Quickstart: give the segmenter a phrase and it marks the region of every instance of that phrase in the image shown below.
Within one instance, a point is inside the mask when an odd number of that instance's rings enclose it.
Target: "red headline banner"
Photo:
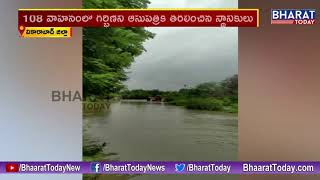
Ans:
[[[26,27],[259,27],[259,9],[19,9],[18,14],[18,20],[19,32]]]

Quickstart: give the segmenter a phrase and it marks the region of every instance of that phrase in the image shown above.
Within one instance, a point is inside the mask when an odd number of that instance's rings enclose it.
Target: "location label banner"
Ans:
[[[130,162],[119,162],[114,161],[110,162],[0,162],[0,173],[13,174],[320,174],[320,162],[227,162],[163,162],[136,162],[138,161]]]

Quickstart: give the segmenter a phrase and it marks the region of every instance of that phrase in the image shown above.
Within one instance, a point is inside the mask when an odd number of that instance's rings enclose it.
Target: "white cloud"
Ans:
[[[146,52],[137,58],[135,63],[131,67],[127,84],[130,89],[138,89],[136,88],[171,90],[182,88],[185,83],[190,86],[194,86],[200,83],[210,81],[219,81],[227,77],[237,73],[238,49],[238,41],[237,28],[206,28],[182,27],[178,28],[174,27],[158,27],[147,29],[157,34],[155,38],[145,43]],[[237,8],[237,1],[233,0],[151,0],[152,4],[148,7],[159,8],[228,8]]]

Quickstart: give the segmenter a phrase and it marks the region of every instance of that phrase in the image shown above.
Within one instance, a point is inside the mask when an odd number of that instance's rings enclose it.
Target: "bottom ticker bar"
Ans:
[[[167,162],[163,161],[155,162],[136,162],[123,162],[114,161],[110,162],[0,162],[0,173],[23,174],[320,174],[320,162],[231,162],[227,161],[223,162]]]

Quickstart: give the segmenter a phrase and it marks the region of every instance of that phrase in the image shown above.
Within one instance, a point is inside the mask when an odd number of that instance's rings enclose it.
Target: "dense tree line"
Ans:
[[[122,98],[125,99],[146,99],[151,96],[158,96],[156,95],[162,96],[168,98],[176,96],[197,97],[211,97],[220,98],[229,97],[236,101],[237,101],[238,93],[238,75],[235,75],[231,77],[226,79],[221,82],[217,83],[218,82],[208,82],[200,84],[193,88],[183,88],[177,91],[161,91],[156,89],[152,90],[145,90],[141,89],[131,90],[126,90],[122,92]]]
[[[193,88],[183,88],[177,91],[170,91],[148,90],[144,90],[140,89],[134,90],[126,90],[121,93],[123,99],[147,99],[154,96],[161,96],[164,100],[164,101],[175,105],[184,106],[191,109],[217,110],[225,110],[229,112],[237,112],[238,105],[238,75],[235,75],[220,82],[209,82],[200,84]]]
[[[120,28],[83,28],[83,93],[85,98],[91,97],[103,99],[107,99],[111,98],[120,91],[124,87],[123,83],[127,78],[126,69],[129,68],[135,57],[139,56],[144,50],[143,44],[146,40],[154,37],[154,34],[141,27],[124,27]],[[147,0],[83,0],[83,8],[95,8],[99,9],[112,8],[146,8],[150,2]]]

